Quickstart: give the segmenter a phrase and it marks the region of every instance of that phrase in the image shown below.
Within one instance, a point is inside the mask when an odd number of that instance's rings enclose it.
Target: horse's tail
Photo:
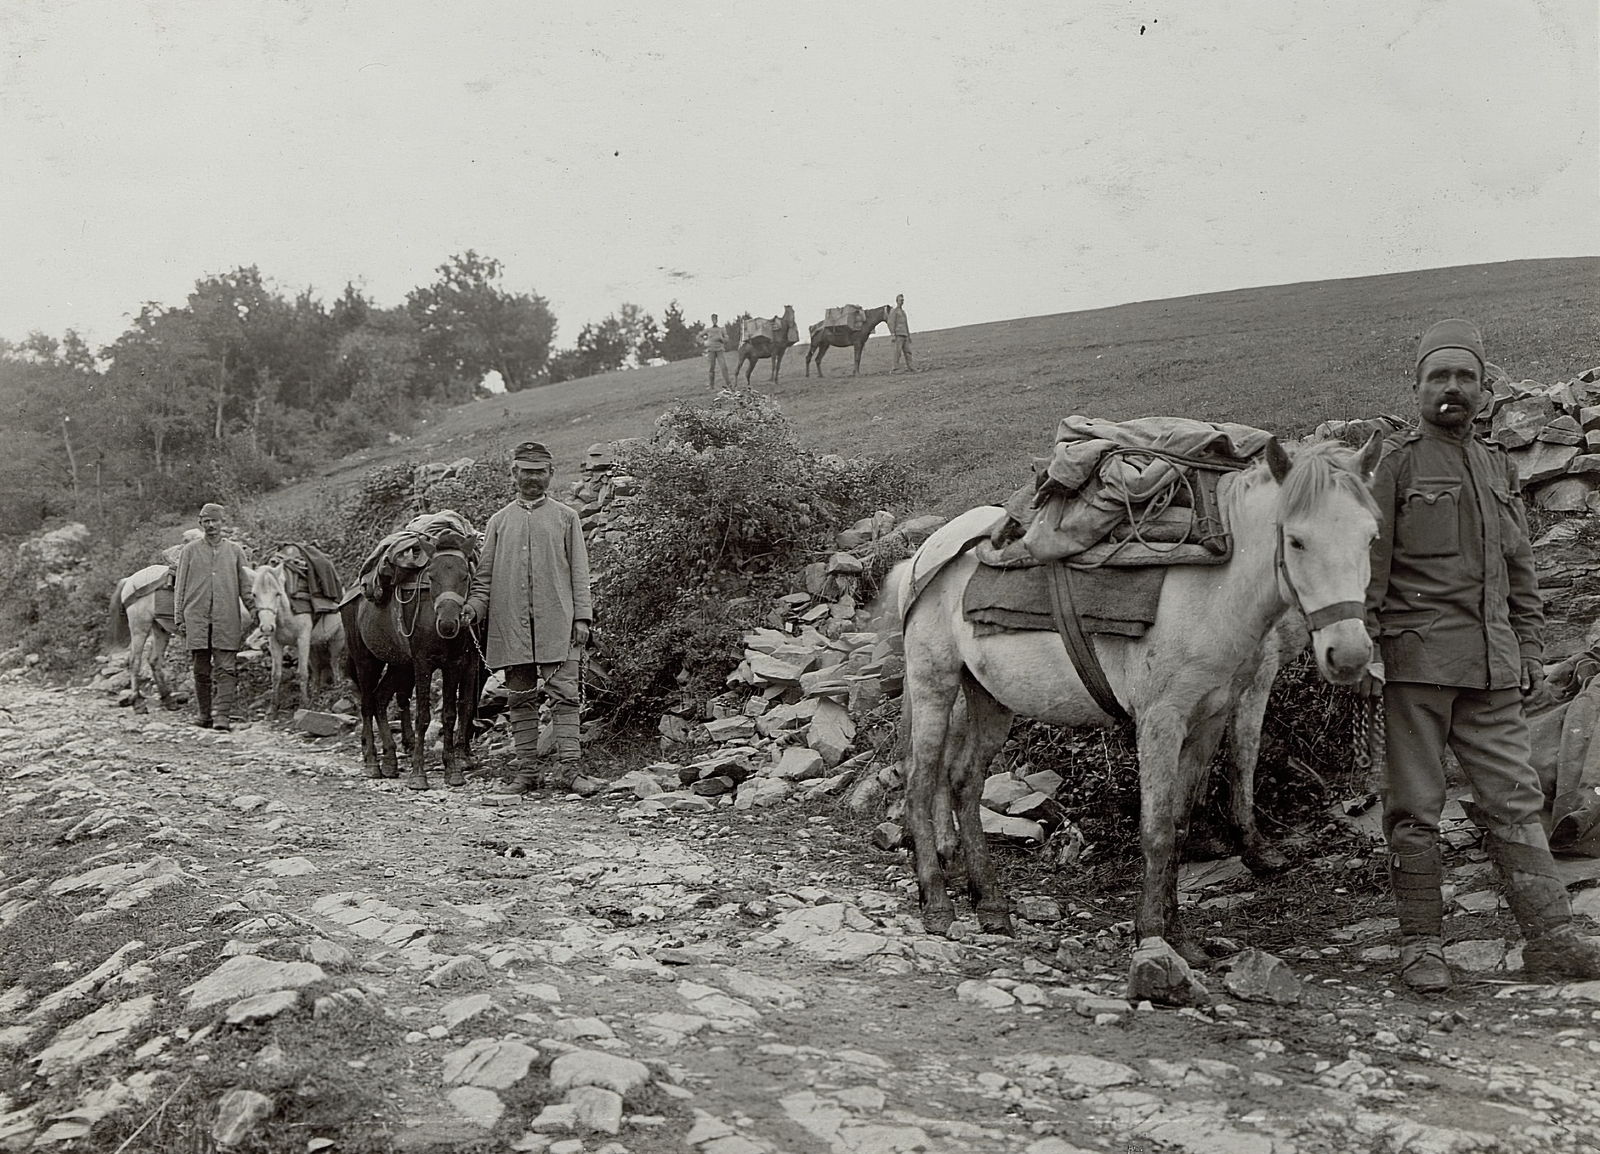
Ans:
[[[126,579],[117,582],[112,591],[110,598],[107,631],[107,642],[110,649],[115,650],[131,645],[131,635],[126,608],[122,601],[123,589]]]
[[[912,558],[906,558],[894,564],[882,580],[877,594],[868,606],[868,612],[874,629],[880,632],[897,631],[903,627],[904,620],[905,600],[911,586]]]

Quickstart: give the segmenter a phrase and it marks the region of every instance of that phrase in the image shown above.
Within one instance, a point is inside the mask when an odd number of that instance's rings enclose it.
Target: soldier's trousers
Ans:
[[[222,649],[192,649],[194,680],[199,718],[225,724],[230,723],[237,690],[237,651]]]
[[[535,757],[538,751],[538,712],[539,680],[543,678],[542,694],[551,702],[552,734],[558,760],[579,761],[580,712],[580,651],[574,648],[564,662],[513,665],[505,669],[505,680],[511,703],[507,711],[515,749],[519,757]]]

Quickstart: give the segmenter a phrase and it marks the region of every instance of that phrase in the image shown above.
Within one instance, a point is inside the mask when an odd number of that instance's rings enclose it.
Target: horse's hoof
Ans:
[[[405,774],[402,783],[408,788],[414,790],[427,790],[431,787],[425,773],[415,772]]]
[[[1244,851],[1241,855],[1242,862],[1254,875],[1261,876],[1275,874],[1287,869],[1290,863],[1287,857],[1270,844]]]
[[[1215,960],[1199,945],[1186,939],[1178,940],[1169,939],[1169,943],[1180,957],[1194,969],[1209,969]]]
[[[131,710],[134,714],[143,715],[148,715],[148,708],[145,702],[141,699],[137,699],[131,703]]]
[[[465,775],[458,769],[453,769],[446,772],[444,779],[446,786],[455,787],[465,786],[467,782]]]
[[[367,762],[363,764],[364,775],[370,779],[379,779],[384,778],[385,774],[381,766],[375,762]]]
[[[955,922],[953,910],[924,910],[922,918],[925,931],[932,936],[941,937],[947,936],[950,929]]]
[[[161,708],[166,711],[179,711],[182,707],[176,700],[169,698],[163,698],[161,701]]]

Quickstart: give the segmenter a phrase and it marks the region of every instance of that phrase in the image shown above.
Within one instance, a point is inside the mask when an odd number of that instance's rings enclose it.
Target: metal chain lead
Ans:
[[[1362,770],[1370,770],[1372,763],[1370,741],[1372,698],[1358,695],[1352,731],[1352,759],[1355,767]]]

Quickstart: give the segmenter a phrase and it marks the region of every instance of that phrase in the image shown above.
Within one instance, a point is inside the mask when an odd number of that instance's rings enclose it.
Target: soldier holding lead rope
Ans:
[[[509,699],[508,716],[516,758],[514,777],[500,792],[522,794],[542,785],[538,751],[539,700],[541,692],[551,703],[555,751],[560,767],[552,776],[554,784],[569,785],[580,760],[580,659],[589,639],[592,613],[588,557],[578,512],[546,496],[554,471],[553,456],[543,443],[526,440],[515,447],[510,468],[519,496],[489,518],[464,613],[484,625],[484,658],[491,668],[504,669]]]

